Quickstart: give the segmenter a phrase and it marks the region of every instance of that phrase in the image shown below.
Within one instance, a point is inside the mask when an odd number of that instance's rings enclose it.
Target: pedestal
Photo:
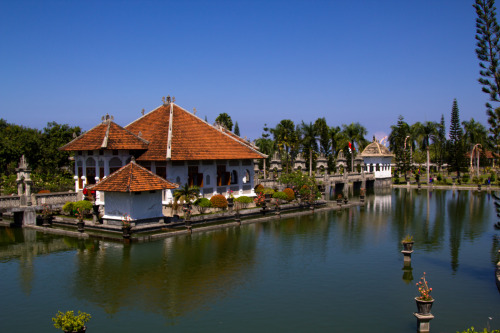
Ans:
[[[423,315],[418,313],[414,313],[414,315],[417,319],[417,332],[419,333],[423,333],[430,332],[430,321],[435,317],[431,314]]]
[[[400,252],[403,253],[404,257],[404,261],[405,263],[410,262],[411,262],[411,255],[413,252],[413,250],[409,251],[407,251],[404,250]]]

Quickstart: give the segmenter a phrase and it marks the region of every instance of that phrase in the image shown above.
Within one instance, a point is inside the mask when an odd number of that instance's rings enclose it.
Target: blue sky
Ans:
[[[388,133],[400,114],[411,124],[417,121],[439,121],[443,113],[448,127],[453,99],[457,98],[461,121],[472,118],[486,125],[485,104],[488,98],[477,81],[479,68],[475,52],[475,20],[474,1],[454,0],[264,1],[46,1],[0,0],[0,116],[9,122],[42,129],[50,121],[81,126],[85,131],[98,124],[105,113],[113,115],[117,123],[124,126],[139,117],[142,109],[150,111],[160,105],[162,96],[175,96],[177,104],[212,122],[219,113],[226,112],[239,124],[242,136],[254,139],[260,137],[264,123],[273,128],[281,119],[292,119],[295,123],[312,122],[323,116],[330,127],[358,121],[368,129],[367,139]]]

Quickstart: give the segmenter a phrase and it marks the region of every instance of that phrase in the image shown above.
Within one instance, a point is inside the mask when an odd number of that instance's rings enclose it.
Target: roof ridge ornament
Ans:
[[[101,119],[102,121],[103,122],[109,122],[114,120],[114,116],[111,115],[111,116],[107,113],[104,117],[103,115]]]

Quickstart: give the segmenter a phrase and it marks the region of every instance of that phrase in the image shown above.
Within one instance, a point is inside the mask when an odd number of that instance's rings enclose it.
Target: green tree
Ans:
[[[483,86],[481,90],[489,95],[489,100],[493,102],[499,102],[500,82],[500,70],[499,66],[500,52],[500,28],[496,19],[495,0],[476,0],[474,6],[477,15],[476,22],[476,54],[479,60],[480,74],[479,83]],[[489,128],[491,134],[490,139],[494,141],[492,144],[496,149],[498,154],[500,142],[500,110],[497,108],[493,109],[490,103],[486,103]]]
[[[454,99],[451,113],[450,132],[449,130],[450,142],[450,165],[452,170],[457,172],[457,178],[460,179],[460,173],[461,169],[464,165],[465,159],[465,152],[463,138],[463,131],[460,125],[459,110],[458,105],[456,99]]]
[[[487,148],[487,131],[485,127],[480,123],[471,118],[470,121],[463,121],[462,124],[464,131],[464,139],[465,149],[470,150],[476,144],[481,144],[483,148]]]
[[[231,117],[226,113],[220,113],[215,120],[216,123],[222,126],[228,130],[232,132],[233,124]]]
[[[355,154],[356,156],[355,148],[357,145],[357,150],[360,151],[369,143],[364,137],[367,133],[366,128],[359,123],[357,121],[356,123],[352,123],[348,125],[342,124],[342,130],[343,134],[347,139],[348,143],[350,142],[352,146],[352,153],[348,151],[348,147],[344,148],[346,152],[348,157],[350,156],[350,167],[353,172],[353,161]]]
[[[319,144],[320,152],[326,156],[327,158],[330,154],[331,149],[330,142],[330,137],[329,132],[330,128],[328,126],[325,118],[323,117],[324,118],[319,118],[315,121],[314,125],[315,129],[316,132],[319,137]]]
[[[410,133],[410,126],[404,121],[404,117],[400,115],[398,119],[397,125],[391,125],[391,132],[388,138],[390,150],[394,153],[396,160],[396,164],[397,166],[395,172],[405,174],[409,169],[409,150],[405,146],[405,142],[406,138]]]
[[[234,130],[234,134],[238,136],[240,136],[240,131],[239,127],[238,122],[235,122]]]
[[[304,155],[309,156],[309,176],[312,176],[313,162],[313,155],[317,154],[318,149],[317,140],[317,134],[315,126],[311,123],[307,124],[302,121],[300,128],[300,141]]]
[[[269,138],[270,136],[270,130],[266,123],[264,125],[263,132],[260,138],[255,141],[255,143],[261,152],[269,156],[266,158],[267,165],[269,165],[269,160],[272,156],[274,153],[274,144],[273,140]],[[259,164],[260,168],[263,168],[263,162],[259,160]]]
[[[437,162],[440,170],[446,158],[446,144],[447,142],[446,138],[446,134],[445,119],[443,114],[442,114],[440,122],[437,126],[437,133],[435,137],[435,142],[436,150]]]
[[[293,153],[297,146],[299,141],[296,129],[293,121],[288,119],[283,119],[274,129],[270,130],[274,137],[274,141],[277,148],[284,157],[285,163],[285,167],[284,169],[288,172],[291,168],[291,162]]]

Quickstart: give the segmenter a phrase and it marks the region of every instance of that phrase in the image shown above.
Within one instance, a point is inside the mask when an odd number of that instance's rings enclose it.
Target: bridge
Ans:
[[[16,167],[17,176],[18,194],[9,196],[0,196],[0,217],[3,212],[11,212],[14,216],[14,223],[24,225],[36,225],[36,211],[39,211],[43,209],[43,205],[48,205],[53,209],[60,208],[68,201],[76,201],[77,193],[73,192],[46,193],[40,194],[32,194],[31,189],[32,181],[30,177],[31,172],[23,154],[21,158],[18,169]]]
[[[362,188],[367,189],[369,188],[390,186],[390,179],[375,179],[375,172],[368,172],[363,171],[359,172],[346,172],[342,174],[338,173],[334,174],[315,174],[316,183],[319,185],[324,186],[324,192],[332,195],[335,193],[347,193],[350,186],[355,190],[359,190]],[[269,179],[256,179],[255,184],[261,184],[266,187],[275,187],[273,186],[283,187],[283,185],[279,183],[277,174],[275,177],[271,172]]]

